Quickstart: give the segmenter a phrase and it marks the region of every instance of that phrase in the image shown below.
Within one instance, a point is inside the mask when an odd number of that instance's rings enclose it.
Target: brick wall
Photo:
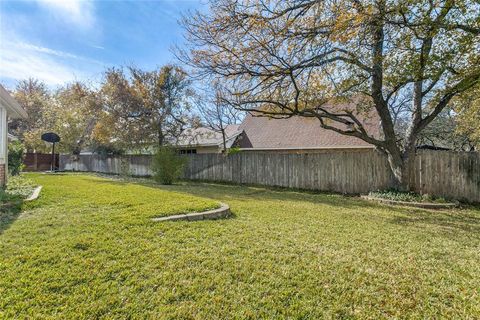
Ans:
[[[5,164],[0,164],[0,186],[4,186],[6,181],[5,176],[6,178],[5,168]]]

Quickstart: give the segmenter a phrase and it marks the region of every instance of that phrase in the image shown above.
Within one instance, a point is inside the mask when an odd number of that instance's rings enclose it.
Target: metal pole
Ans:
[[[52,150],[51,165],[51,172],[54,172],[55,162],[55,143],[53,143],[52,146]]]

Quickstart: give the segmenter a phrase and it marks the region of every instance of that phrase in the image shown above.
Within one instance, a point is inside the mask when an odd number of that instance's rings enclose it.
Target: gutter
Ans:
[[[4,106],[7,111],[7,115],[8,113],[11,118],[27,118],[27,115],[28,116],[26,112],[15,99],[13,99],[9,93],[0,84],[0,103]]]

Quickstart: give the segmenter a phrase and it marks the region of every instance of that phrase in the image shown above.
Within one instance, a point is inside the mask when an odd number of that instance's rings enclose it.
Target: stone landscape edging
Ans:
[[[416,202],[400,201],[388,199],[379,198],[375,197],[367,196],[362,195],[361,198],[366,200],[379,202],[385,204],[399,206],[404,206],[420,208],[429,209],[449,209],[454,208],[458,206],[458,204],[454,203],[426,203]]]
[[[33,191],[31,195],[23,201],[25,201],[26,202],[36,200],[39,196],[42,189],[42,186],[37,186]]]
[[[162,221],[170,221],[185,220],[189,221],[208,220],[212,220],[216,219],[225,218],[230,215],[230,208],[226,203],[221,203],[220,208],[215,209],[202,212],[198,212],[182,214],[162,217],[153,218],[152,220],[157,222]]]

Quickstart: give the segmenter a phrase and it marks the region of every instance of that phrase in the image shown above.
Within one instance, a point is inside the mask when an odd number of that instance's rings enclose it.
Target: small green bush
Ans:
[[[168,185],[173,183],[178,180],[181,175],[186,164],[187,158],[180,155],[171,147],[163,146],[158,149],[153,158],[152,166],[153,176],[155,180],[159,183]]]
[[[8,144],[8,170],[10,174],[10,175],[14,176],[20,174],[24,166],[23,162],[24,158],[25,148],[23,144],[21,142],[17,141],[13,141]]]
[[[0,188],[0,204],[8,203],[9,202],[13,201],[17,201],[21,198],[20,197],[7,193],[4,189]]]
[[[369,193],[369,196],[390,200],[410,202],[427,202],[444,203],[448,202],[444,198],[440,197],[435,197],[429,194],[420,195],[414,192],[404,192],[392,189],[382,191],[373,191]]]
[[[5,189],[0,189],[0,204],[10,202],[20,201],[26,198],[31,195],[35,188],[35,186],[33,182],[22,175],[17,175],[15,176],[11,176],[8,180],[7,185]]]
[[[121,158],[120,163],[120,176],[125,177],[133,176],[132,175],[130,168],[130,161],[129,159],[124,157],[125,158]]]
[[[238,147],[233,147],[229,149],[228,149],[227,153],[228,155],[235,154],[241,152],[240,148]]]

